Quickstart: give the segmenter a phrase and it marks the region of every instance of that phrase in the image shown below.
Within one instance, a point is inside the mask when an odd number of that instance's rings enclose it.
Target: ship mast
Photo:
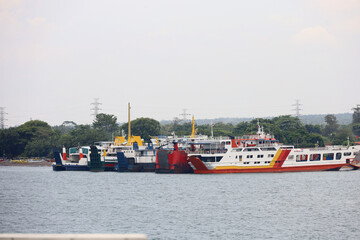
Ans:
[[[192,132],[190,137],[193,138],[195,138],[195,125],[194,116],[193,114],[192,121]]]
[[[128,103],[128,136],[127,145],[131,145],[131,125],[130,116],[130,112],[131,106],[130,108],[130,103]]]

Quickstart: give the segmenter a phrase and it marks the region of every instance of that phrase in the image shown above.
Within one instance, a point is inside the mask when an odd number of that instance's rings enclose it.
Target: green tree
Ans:
[[[215,137],[218,136],[227,136],[232,137],[233,135],[234,129],[234,125],[230,123],[225,123],[220,122],[213,124],[213,133]],[[198,134],[206,135],[211,136],[211,125],[207,124],[206,125],[202,125],[196,126],[197,131],[198,129]],[[189,129],[188,130],[191,134],[192,126],[191,124]]]
[[[301,147],[312,147],[316,146],[320,147],[324,147],[324,141],[323,137],[319,134],[318,134],[311,133],[306,135],[305,141]]]
[[[131,135],[136,136],[141,136],[144,141],[149,141],[151,137],[151,136],[155,136],[160,134],[160,123],[157,121],[153,119],[149,118],[139,118],[132,121],[131,122]],[[123,130],[127,135],[128,133],[128,123],[126,123],[121,126],[121,130]]]
[[[108,138],[111,138],[112,134],[118,131],[119,127],[117,123],[116,124],[117,118],[115,115],[101,113],[96,115],[96,118],[93,123],[93,128],[100,131],[107,133]]]
[[[300,120],[300,119],[296,117],[292,117],[289,115],[284,115],[286,116],[282,116],[276,117],[272,119],[275,125],[277,125],[281,130],[288,131],[292,131],[297,130],[303,127],[303,125]]]
[[[360,136],[360,123],[355,123],[353,124],[352,125],[352,130],[355,136],[356,135],[358,139]]]
[[[325,119],[326,125],[324,129],[324,135],[329,136],[331,136],[337,132],[339,126],[336,119],[335,115],[331,114],[329,114],[325,116]]]
[[[357,105],[354,109],[353,107],[354,112],[352,118],[353,116],[352,123],[352,130],[355,136],[357,136],[357,140],[360,135],[360,105]]]
[[[22,149],[22,155],[29,157],[44,157],[49,156],[53,142],[54,133],[52,129],[49,124],[43,121],[37,120],[33,120],[27,122],[17,128],[20,135],[20,141],[24,143],[24,147]]]
[[[354,110],[352,122],[353,124],[360,123],[360,105],[358,105],[354,108],[352,109]]]
[[[53,143],[55,134],[49,125],[45,122],[38,120],[33,120],[25,123],[19,126],[20,127],[6,129],[1,131],[0,150],[0,154],[4,154],[9,157],[24,156],[32,157],[34,153],[33,149],[43,149],[43,151],[37,151],[36,156],[48,156],[49,150],[49,144]]]
[[[236,125],[233,130],[233,134],[237,136],[241,136],[247,134],[251,134],[256,133],[257,129],[257,124],[255,124],[252,122],[241,122]]]
[[[319,125],[306,124],[305,127],[305,128],[308,133],[312,133],[321,134],[322,132],[321,126]]]
[[[53,133],[53,132],[49,124],[43,121],[37,120],[32,120],[20,125],[17,129],[17,130],[22,138],[26,140],[31,140],[34,138],[43,138],[47,139],[51,137]]]
[[[23,155],[29,157],[48,157],[52,156],[52,149],[54,146],[54,142],[50,140],[50,142],[48,139],[36,138],[26,144]]]
[[[336,145],[347,145],[348,139],[348,137],[350,141],[351,141],[355,140],[353,138],[352,130],[350,126],[341,126],[339,130],[334,134],[332,138],[333,140],[333,144]]]
[[[57,146],[57,147],[61,147],[64,146],[68,148],[68,147],[79,146],[91,145],[99,141],[107,141],[111,140],[106,132],[92,128],[91,127],[90,125],[77,125],[73,130],[65,134],[61,135],[61,136],[58,141]]]
[[[26,144],[25,140],[20,139],[20,136],[16,128],[8,128],[10,129],[6,129],[0,130],[0,157],[4,156],[10,158],[16,157],[17,156],[23,153],[23,150]]]
[[[64,121],[61,125],[57,126],[53,126],[52,128],[53,130],[59,132],[57,133],[63,134],[67,133],[74,129],[78,125],[75,122],[71,121]]]

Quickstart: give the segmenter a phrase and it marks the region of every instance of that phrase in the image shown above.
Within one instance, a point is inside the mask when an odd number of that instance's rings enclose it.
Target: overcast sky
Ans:
[[[115,115],[119,122],[127,122],[127,102],[132,104],[131,118],[148,117],[158,120],[171,120],[180,116],[184,109],[196,118],[243,117],[261,117],[291,114],[296,99],[300,100],[304,114],[351,112],[351,108],[360,103],[360,0],[318,0],[280,1],[260,0],[248,1],[232,0],[210,1],[131,0],[102,1],[30,0],[24,1],[0,0],[0,107],[5,107],[7,127],[15,126],[32,119],[44,120],[51,125],[58,125],[67,120],[82,124],[92,123],[91,108],[95,97],[101,102],[101,112]]]

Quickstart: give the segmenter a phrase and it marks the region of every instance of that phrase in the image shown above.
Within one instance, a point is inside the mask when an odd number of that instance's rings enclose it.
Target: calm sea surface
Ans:
[[[0,233],[143,233],[148,235],[148,239],[358,239],[360,226],[360,171],[324,172],[244,174],[198,175],[191,174],[165,175],[152,173],[78,172],[53,172],[50,167],[0,167]]]

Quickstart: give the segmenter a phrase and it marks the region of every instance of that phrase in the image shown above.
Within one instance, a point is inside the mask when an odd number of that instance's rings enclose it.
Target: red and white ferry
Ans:
[[[353,159],[355,158],[355,153],[360,151],[359,146],[333,146],[310,148],[303,149],[288,145],[288,146],[280,144],[274,137],[269,134],[265,134],[262,127],[258,124],[258,130],[257,134],[245,136],[241,138],[232,141],[233,148],[229,149],[221,158],[213,159],[190,156],[188,160],[195,173],[243,173],[266,172],[285,172],[308,171],[316,171],[337,170],[349,168],[357,169],[359,167],[354,165]]]

